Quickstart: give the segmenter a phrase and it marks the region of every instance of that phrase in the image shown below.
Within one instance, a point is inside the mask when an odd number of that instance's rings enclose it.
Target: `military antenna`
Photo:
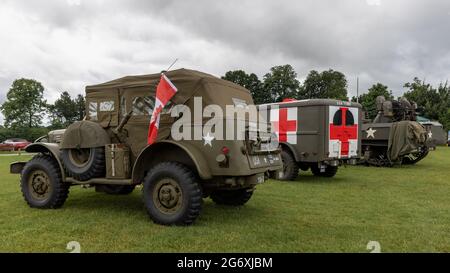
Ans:
[[[172,63],[165,71],[169,71],[172,66],[178,61],[178,58],[176,58]]]

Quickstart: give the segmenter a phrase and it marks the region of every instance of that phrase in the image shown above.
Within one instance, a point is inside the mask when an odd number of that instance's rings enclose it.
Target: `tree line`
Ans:
[[[85,113],[85,99],[82,93],[73,98],[67,91],[61,92],[60,96],[52,105],[44,99],[44,86],[36,80],[20,78],[14,81],[7,94],[6,101],[0,106],[0,110],[4,116],[4,126],[0,126],[0,141],[14,137],[18,137],[33,140],[45,134],[50,130],[65,128],[75,121],[84,119]],[[291,65],[287,64],[273,67],[260,80],[256,74],[240,70],[228,71],[222,78],[240,85],[250,90],[256,104],[279,102],[286,98],[301,99],[327,98],[356,101],[356,97],[348,98],[346,75],[341,72],[331,69],[321,71],[311,70],[303,82],[299,82],[297,73]],[[435,87],[430,84],[420,80],[416,77],[410,82],[404,84],[406,90],[403,94],[406,98],[417,103],[419,107],[420,114],[430,119],[437,120],[448,130],[450,130],[450,87],[447,83],[442,83]],[[373,119],[377,113],[375,100],[377,96],[382,95],[389,99],[394,99],[393,92],[387,86],[377,82],[357,98],[362,105],[369,119]],[[49,125],[44,126],[45,119]]]
[[[290,64],[272,67],[269,72],[264,75],[262,80],[259,80],[256,74],[252,73],[248,73],[242,70],[227,71],[222,79],[228,80],[238,84],[250,90],[252,94],[255,104],[259,104],[275,102],[279,102],[286,98],[302,99],[325,98],[330,98],[342,100],[347,100],[347,81],[345,75],[341,72],[330,69],[325,71],[319,72],[314,70],[310,71],[303,84],[299,82],[297,73]]]
[[[36,80],[20,78],[14,81],[7,94],[6,100],[0,107],[1,112],[4,116],[4,125],[0,127],[0,141],[10,138],[24,138],[31,141],[47,133],[52,130],[65,128],[75,121],[83,119],[85,114],[85,101],[84,96],[80,94],[73,98],[70,96],[69,92],[65,91],[61,93],[59,98],[52,104],[48,103],[44,98],[44,88],[42,84]],[[45,117],[48,120],[50,125],[44,126]]]
[[[345,75],[341,72],[331,69],[319,72],[315,70],[310,71],[302,83],[298,80],[298,76],[292,66],[288,64],[286,65],[272,67],[269,72],[265,74],[261,80],[253,73],[248,73],[242,70],[227,71],[222,78],[233,82],[245,87],[251,91],[255,104],[259,104],[275,102],[281,102],[284,98],[303,99],[326,98],[342,100],[349,100],[347,91],[347,81]],[[406,91],[402,95],[411,101],[416,102],[419,107],[419,114],[425,117],[433,120],[437,120],[448,130],[450,130],[450,87],[447,82],[439,84],[438,87],[434,87],[430,84],[415,77],[412,81],[404,84]],[[381,83],[377,83],[372,85],[369,89],[358,97],[358,101],[361,105],[366,113],[368,119],[372,119],[377,115],[376,104],[376,97],[382,95],[387,99],[395,99],[392,91],[386,86]],[[350,101],[357,101],[355,96],[350,99]]]

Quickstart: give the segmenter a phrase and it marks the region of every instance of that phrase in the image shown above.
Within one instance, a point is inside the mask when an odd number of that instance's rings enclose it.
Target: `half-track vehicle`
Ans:
[[[299,170],[306,171],[310,169],[315,176],[328,177],[335,176],[341,164],[356,164],[361,155],[360,126],[362,117],[360,104],[330,99],[317,99],[301,100],[285,99],[284,102],[259,105],[259,110],[271,123],[273,131],[277,133],[282,150],[283,172],[279,173],[279,180],[295,180],[298,176]]]
[[[192,111],[191,122],[182,121],[185,127],[195,133],[198,128],[202,129],[208,120],[202,116],[196,118],[195,112],[203,109],[194,109],[195,98],[201,98],[201,107],[213,104],[224,110],[227,105],[254,105],[249,90],[235,84],[198,71],[180,69],[164,73],[178,90],[161,112],[158,134],[155,143],[148,145],[149,122],[155,105],[155,93],[161,74],[155,74],[125,77],[101,84],[86,87],[86,104],[87,114],[84,120],[72,124],[64,131],[58,131],[26,147],[26,152],[39,153],[27,162],[15,162],[10,166],[11,172],[21,174],[20,186],[26,202],[33,208],[60,208],[68,197],[70,185],[83,185],[95,187],[97,191],[113,194],[130,194],[137,185],[142,185],[143,198],[148,214],[154,222],[166,225],[185,225],[193,223],[202,209],[203,198],[210,197],[217,204],[240,206],[250,200],[256,185],[264,182],[270,174],[282,168],[279,146],[275,135],[246,126],[243,140],[220,139],[200,131],[200,139],[174,139],[171,133],[172,125],[184,116],[171,114],[177,105],[183,105]],[[225,116],[214,116],[223,120],[224,124],[233,123],[238,118]],[[249,138],[250,132],[257,136],[257,140]]]
[[[430,149],[434,149],[436,144],[432,138],[432,132],[420,123],[416,121],[416,115],[417,105],[409,101],[403,97],[398,100],[387,101],[383,95],[376,98],[376,103],[378,112],[376,117],[371,121],[369,120],[362,125],[362,137],[363,163],[376,166],[392,166],[395,164],[414,164],[426,157]]]

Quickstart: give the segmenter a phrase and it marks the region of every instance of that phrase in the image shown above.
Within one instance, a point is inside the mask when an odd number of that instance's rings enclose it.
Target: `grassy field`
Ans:
[[[316,178],[308,173],[302,173],[296,182],[269,181],[258,187],[251,201],[241,209],[215,205],[210,199],[206,200],[203,213],[194,225],[189,227],[169,227],[153,224],[146,215],[139,190],[128,196],[111,196],[88,189],[73,187],[63,208],[58,210],[41,210],[29,208],[23,200],[18,185],[19,176],[8,174],[8,163],[17,160],[26,160],[30,156],[0,156],[0,170],[2,187],[0,193],[0,252],[68,252],[65,245],[70,241],[79,241],[82,252],[369,252],[366,248],[368,241],[379,241],[382,252],[450,252],[450,148],[442,147],[414,166],[405,166],[392,168],[354,167],[341,168],[334,179]]]

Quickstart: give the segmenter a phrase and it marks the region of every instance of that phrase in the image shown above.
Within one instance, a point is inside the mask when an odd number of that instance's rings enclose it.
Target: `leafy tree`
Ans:
[[[24,127],[32,128],[33,127],[38,127],[41,123],[45,109],[46,103],[43,97],[44,88],[41,83],[35,80],[22,78],[14,81],[10,89],[7,94],[7,99],[0,108],[5,118],[5,127],[17,128]]]
[[[379,83],[372,85],[373,86],[368,89],[368,92],[363,94],[359,96],[359,102],[363,107],[369,119],[373,119],[375,118],[377,114],[376,103],[376,98],[379,96],[383,96],[388,100],[392,100],[393,98],[392,91],[388,90],[388,87],[380,83]],[[352,101],[356,101],[356,97],[352,97]]]
[[[450,128],[450,116],[449,112],[450,104],[450,89],[447,83],[443,84],[441,83],[437,89],[429,84],[422,81],[415,77],[412,82],[406,84],[403,86],[409,89],[404,95],[407,99],[416,102],[418,106],[420,114],[430,119],[437,120],[441,123],[448,129]]]
[[[443,127],[450,131],[450,87],[445,84],[446,85],[441,85],[438,87],[438,91],[440,98],[440,102],[437,107],[439,112],[438,121],[439,121],[445,126]]]
[[[52,125],[51,126],[52,129],[62,128],[66,127],[75,121],[80,120],[80,118],[84,117],[84,98],[82,95],[78,95],[74,100],[66,90],[60,96],[60,98],[55,101],[53,105],[48,105],[47,107],[51,120]]]
[[[269,73],[265,74],[263,80],[263,87],[265,91],[269,93],[270,98],[270,102],[279,102],[286,98],[297,98],[300,87],[300,83],[297,79],[297,74],[291,65],[287,64],[285,65],[272,67]]]
[[[415,77],[412,82],[404,84],[404,87],[408,88],[408,91],[403,94],[408,100],[416,102],[419,108],[419,112],[423,115],[431,119],[437,120],[439,117],[439,112],[440,96],[436,89],[435,89],[429,84],[422,81]]]
[[[314,70],[310,71],[301,89],[299,96],[300,99],[327,98],[342,100],[347,100],[347,81],[345,76],[343,73],[330,69],[319,73]]]
[[[253,73],[249,74],[242,70],[236,70],[232,71],[229,71],[221,78],[227,80],[242,86],[248,89],[251,93],[254,100],[255,104],[259,104],[271,102],[270,95],[264,91],[261,81],[258,79],[257,75]]]
[[[85,107],[85,99],[83,95],[79,94],[78,93],[76,100],[75,98],[75,102],[77,106],[78,120],[83,120],[85,116],[86,112]]]
[[[449,87],[447,82],[444,84],[440,84],[437,91],[439,95],[440,99],[440,102],[438,106],[439,115],[438,119],[443,125],[447,130],[450,130],[450,87]]]

